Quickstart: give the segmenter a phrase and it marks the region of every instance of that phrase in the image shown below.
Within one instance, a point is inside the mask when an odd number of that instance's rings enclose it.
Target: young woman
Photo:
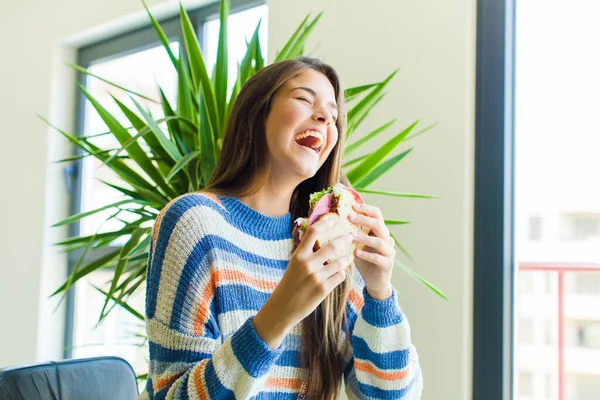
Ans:
[[[324,220],[310,226],[296,249],[291,238],[294,219],[308,216],[310,194],[345,180],[340,169],[346,122],[342,89],[334,69],[316,59],[301,58],[272,64],[256,73],[243,87],[233,107],[225,135],[219,162],[205,191],[180,196],[163,209],[155,224],[148,269],[146,309],[150,356],[149,379],[141,398],[164,399],[336,399],[343,380],[348,398],[420,399],[422,380],[416,350],[412,344],[408,322],[397,303],[396,293],[390,282],[394,261],[394,245],[379,209],[365,204],[355,209],[354,222],[371,229],[375,236],[360,238],[342,236],[314,252],[313,246],[319,233],[329,228]],[[339,246],[354,240],[367,246],[353,260],[347,256],[325,264]],[[316,137],[316,148],[301,146],[297,139],[307,135]]]

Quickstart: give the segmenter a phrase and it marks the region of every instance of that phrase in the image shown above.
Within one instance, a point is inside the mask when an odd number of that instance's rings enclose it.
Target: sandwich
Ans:
[[[306,230],[313,224],[321,220],[328,220],[333,221],[333,226],[326,232],[319,236],[312,251],[316,251],[332,240],[349,233],[357,235],[370,235],[370,229],[363,227],[352,222],[348,219],[349,215],[354,212],[353,205],[357,203],[360,204],[364,203],[361,197],[355,190],[340,183],[310,195],[309,200],[309,216],[305,218],[299,218],[294,221],[293,238],[296,247],[299,245]],[[353,255],[356,248],[362,245],[354,241],[352,241],[331,258],[331,260],[347,255]]]

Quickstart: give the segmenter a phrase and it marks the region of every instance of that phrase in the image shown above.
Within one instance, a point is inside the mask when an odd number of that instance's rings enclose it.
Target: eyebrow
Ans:
[[[317,92],[312,89],[308,87],[301,86],[299,87],[294,87],[296,88],[292,89],[292,92],[296,90],[303,90],[308,92],[312,95],[316,97],[318,97],[318,96]],[[331,106],[337,111],[339,111],[337,106],[335,102],[332,101],[328,104]]]

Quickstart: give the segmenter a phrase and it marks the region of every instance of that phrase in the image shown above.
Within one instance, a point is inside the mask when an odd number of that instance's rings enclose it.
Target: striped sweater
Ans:
[[[147,278],[146,321],[150,360],[147,384],[139,399],[297,399],[306,375],[300,364],[302,324],[296,325],[277,350],[271,349],[257,334],[252,323],[253,318],[280,281],[293,251],[291,213],[278,217],[267,217],[233,197],[193,193],[179,197],[162,210],[155,223],[151,245]],[[344,383],[348,399],[419,399],[422,386],[421,372],[416,351],[411,342],[409,325],[397,302],[396,291],[387,301],[369,298],[360,274],[356,272],[354,286],[347,305],[349,325],[351,335],[344,367]]]

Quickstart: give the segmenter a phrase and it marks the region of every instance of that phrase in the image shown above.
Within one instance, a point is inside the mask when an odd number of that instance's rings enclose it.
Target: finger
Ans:
[[[355,251],[355,255],[359,258],[366,261],[379,266],[384,267],[389,263],[388,258],[377,253],[368,252],[364,250],[358,249]]]
[[[354,235],[354,241],[356,242],[372,248],[380,254],[388,257],[393,255],[394,249],[390,245],[390,244],[383,239],[378,237],[374,237],[365,235],[359,235]]]
[[[354,223],[369,229],[378,237],[383,238],[387,238],[390,234],[389,230],[383,221],[383,220],[365,215],[361,214],[354,213],[350,213],[348,217],[350,221]]]
[[[358,212],[361,213],[365,214],[372,217],[383,220],[383,216],[381,210],[377,207],[368,204],[362,203],[354,203],[353,205],[353,209]]]
[[[302,240],[298,246],[297,251],[300,255],[304,257],[308,257],[312,256],[314,246],[319,236],[329,228],[332,226],[331,222],[327,220],[319,220],[307,228],[306,232],[303,236]]]
[[[344,271],[351,265],[354,260],[354,255],[349,255],[343,256],[324,266],[318,273],[323,280],[327,280],[340,271]]]
[[[346,274],[347,266],[345,267],[341,267],[343,268],[338,267],[337,272],[334,272],[325,282],[325,284],[327,288],[327,293],[331,292],[332,290],[340,284],[345,281],[346,277]],[[352,264],[350,262],[348,265]]]
[[[346,247],[352,242],[353,238],[351,234],[345,234],[331,241],[326,244],[321,248],[315,252],[315,258],[318,262],[323,263],[340,253]]]

